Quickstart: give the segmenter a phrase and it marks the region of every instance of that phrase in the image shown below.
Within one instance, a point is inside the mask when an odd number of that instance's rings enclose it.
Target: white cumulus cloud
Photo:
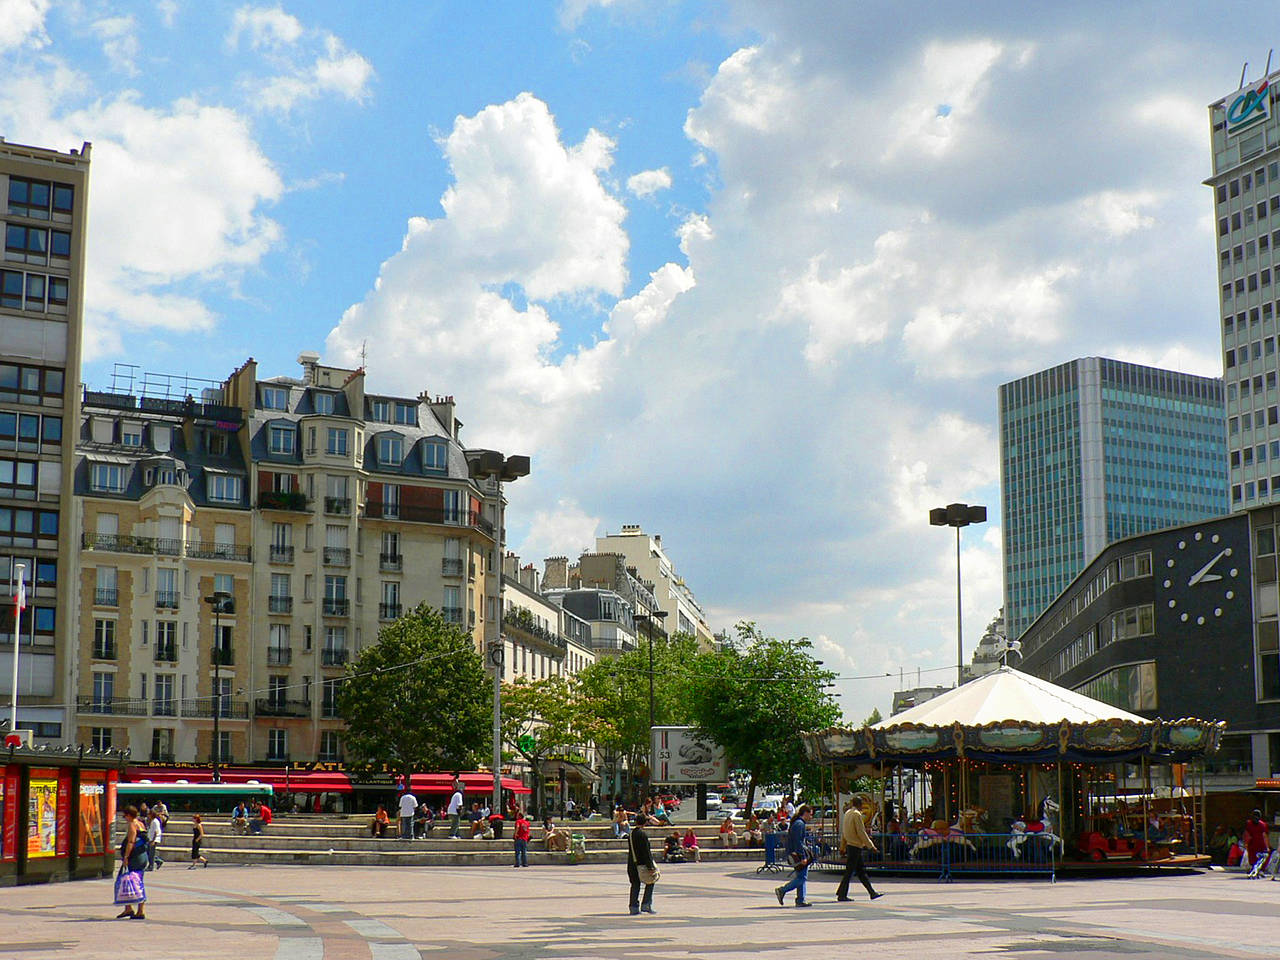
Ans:
[[[48,37],[44,30],[46,16],[50,7],[49,0],[0,0],[0,52],[25,46],[42,47],[48,43]]]
[[[648,197],[662,190],[670,189],[672,185],[672,178],[666,167],[659,169],[647,170],[634,174],[627,179],[626,184],[628,191],[638,197]]]

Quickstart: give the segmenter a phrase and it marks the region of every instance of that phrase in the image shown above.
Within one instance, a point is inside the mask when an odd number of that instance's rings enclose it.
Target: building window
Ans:
[[[1121,558],[1119,562],[1119,576],[1121,581],[1152,576],[1152,555],[1150,551],[1133,554]]]
[[[337,761],[341,759],[341,749],[338,731],[323,731],[320,738],[319,757],[320,761]]]
[[[215,501],[238,503],[241,499],[242,481],[240,477],[221,474],[207,474],[208,499]]]
[[[94,659],[116,660],[116,621],[107,619],[95,619],[94,641],[93,654]]]
[[[1157,709],[1156,665],[1152,660],[1109,670],[1075,687],[1075,691],[1092,698],[1129,711],[1153,711]]]
[[[91,747],[96,751],[105,751],[111,749],[113,745],[112,728],[95,727],[91,729]]]
[[[389,401],[382,399],[374,399],[370,401],[370,419],[380,422],[391,422],[391,405]]]
[[[125,485],[125,467],[115,464],[92,464],[91,471],[91,487],[94,491],[113,493],[120,493],[124,491]]]
[[[123,423],[121,427],[121,442],[124,446],[135,447],[141,447],[143,439],[142,425],[137,423]]]
[[[425,441],[423,445],[423,467],[425,471],[442,472],[447,469],[447,443],[441,442]]]
[[[381,465],[394,465],[399,466],[403,460],[403,438],[393,435],[383,435],[379,437],[378,460]]]
[[[259,392],[260,401],[259,405],[262,409],[287,411],[288,403],[288,390],[280,387],[261,386]]]
[[[345,455],[348,451],[348,442],[349,432],[347,429],[330,427],[328,430],[328,435],[326,453],[333,455]]]
[[[335,394],[321,391],[313,391],[312,395],[313,401],[313,408],[315,413],[323,415],[333,415],[335,408]]]
[[[288,731],[280,729],[270,729],[268,733],[268,760],[281,761],[288,759]]]
[[[14,177],[9,177],[8,210],[12,214],[38,219],[49,220],[51,213],[71,214],[74,198],[74,188],[70,185],[45,181]]]
[[[291,426],[271,426],[269,432],[269,449],[272,454],[283,455],[294,455],[296,447],[296,429]]]

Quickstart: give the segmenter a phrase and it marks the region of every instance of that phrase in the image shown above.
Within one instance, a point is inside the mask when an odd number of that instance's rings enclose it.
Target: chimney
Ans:
[[[568,588],[568,559],[564,556],[557,556],[544,559],[544,571],[543,584],[545,588]]]
[[[533,564],[528,564],[520,569],[519,582],[526,588],[535,593],[539,593],[539,576]]]
[[[319,353],[312,351],[304,351],[299,353],[297,360],[303,369],[303,381],[304,385],[312,386],[316,384],[316,368],[320,359]]]
[[[433,399],[425,392],[418,398],[425,403],[444,428],[446,435],[455,439],[461,424],[456,421],[454,396],[438,396]]]
[[[512,580],[519,582],[519,556],[511,552],[507,552],[503,560],[502,569],[502,574]]]

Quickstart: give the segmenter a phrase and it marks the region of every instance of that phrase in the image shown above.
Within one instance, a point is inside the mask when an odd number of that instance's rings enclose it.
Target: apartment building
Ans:
[[[77,682],[83,724],[91,737],[124,737],[136,757],[206,761],[212,756],[212,713],[217,703],[221,758],[236,763],[342,759],[342,725],[336,710],[337,683],[348,663],[384,626],[424,600],[473,633],[478,649],[500,640],[503,483],[528,473],[528,459],[462,447],[453,398],[365,393],[365,372],[322,365],[316,353],[301,354],[302,376],[259,379],[252,359],[198,402],[140,398],[107,430],[86,417],[82,462],[86,554],[81,593],[80,640],[92,653],[102,629],[85,598],[112,577],[135,597],[126,622],[112,626],[117,664],[126,655],[156,662],[158,670],[109,670],[93,658]],[[172,467],[162,466],[152,437],[173,419]],[[215,617],[204,599],[224,590],[235,596],[235,613]],[[175,638],[173,660],[158,661],[157,630]],[[177,592],[178,617],[163,613],[168,592]],[[108,692],[98,673],[119,676]],[[112,397],[106,403],[125,408],[133,398]],[[142,442],[138,444],[134,411],[142,417]],[[106,497],[98,477],[115,484]],[[113,523],[115,540],[102,539]]]
[[[596,553],[601,554],[615,553],[622,556],[627,567],[633,570],[638,578],[648,583],[660,608],[667,615],[664,622],[668,632],[681,632],[693,635],[704,649],[711,649],[715,642],[715,637],[704,612],[687,582],[678,573],[674,562],[663,546],[661,535],[646,533],[639,524],[624,524],[619,534],[607,534],[596,539]]]
[[[0,217],[3,221],[4,250],[0,268],[0,567],[10,599],[14,594],[16,564],[23,565],[29,603],[19,625],[14,623],[12,603],[0,610],[0,696],[8,703],[12,690],[15,625],[19,636],[18,727],[30,730],[33,744],[57,744],[67,737],[72,717],[68,710],[70,665],[75,649],[75,626],[72,612],[77,548],[71,517],[75,425],[78,421],[87,199],[91,144],[65,152],[8,143],[0,136]]]
[[[505,646],[504,677],[510,679],[524,677],[535,679],[554,674],[574,675],[595,660],[590,624],[573,612],[543,595],[541,577],[533,564],[521,565],[518,555],[507,553],[503,565],[503,602],[502,635]]]

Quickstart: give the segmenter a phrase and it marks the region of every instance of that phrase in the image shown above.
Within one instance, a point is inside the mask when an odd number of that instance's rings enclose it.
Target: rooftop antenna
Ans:
[[[360,353],[361,363],[360,365],[362,369],[366,367],[367,361],[367,339],[363,340]]]
[[[1269,49],[1266,67],[1264,70],[1264,78],[1270,75],[1270,65],[1274,48]]]
[[[1246,71],[1247,71],[1248,63],[1247,61],[1243,64],[1240,81],[1238,90],[1244,87]]]

